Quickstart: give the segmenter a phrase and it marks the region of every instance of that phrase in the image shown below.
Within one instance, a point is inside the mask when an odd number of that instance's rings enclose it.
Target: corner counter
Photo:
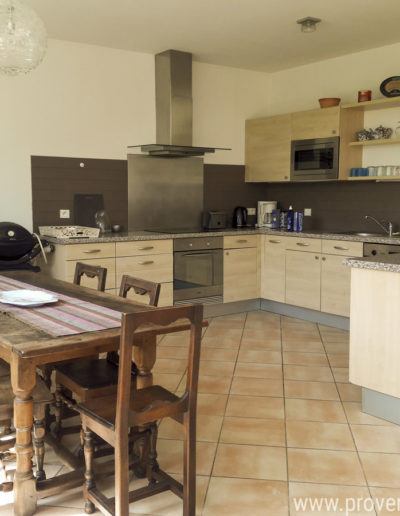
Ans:
[[[400,377],[399,373],[400,353],[400,255],[394,254],[383,257],[359,258],[345,260],[344,264],[351,267],[350,341],[350,366],[349,373],[350,383],[362,386],[363,396],[362,406],[364,412],[390,421],[400,425]]]

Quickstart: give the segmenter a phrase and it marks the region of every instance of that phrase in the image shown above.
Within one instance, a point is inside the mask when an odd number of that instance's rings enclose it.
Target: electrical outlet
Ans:
[[[59,213],[59,217],[63,219],[69,219],[70,217],[70,210],[68,209],[60,209]]]
[[[312,209],[310,208],[305,208],[304,211],[304,216],[311,216],[312,214]]]
[[[256,215],[256,208],[247,208],[248,215]]]

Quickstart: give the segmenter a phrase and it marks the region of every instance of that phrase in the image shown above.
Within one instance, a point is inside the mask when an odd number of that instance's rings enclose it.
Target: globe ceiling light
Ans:
[[[296,21],[296,23],[301,24],[301,31],[306,33],[315,32],[316,30],[316,24],[322,21],[320,20],[322,19],[311,17],[307,17]]]
[[[0,73],[11,76],[19,75],[27,73],[36,68],[42,61],[46,52],[47,46],[47,36],[45,27],[42,21],[34,10],[19,0],[0,0]]]

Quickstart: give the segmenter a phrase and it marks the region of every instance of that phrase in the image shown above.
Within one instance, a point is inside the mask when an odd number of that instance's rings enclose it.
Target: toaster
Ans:
[[[226,228],[226,212],[218,211],[209,211],[205,213],[204,220],[204,229],[209,230],[223,229]]]

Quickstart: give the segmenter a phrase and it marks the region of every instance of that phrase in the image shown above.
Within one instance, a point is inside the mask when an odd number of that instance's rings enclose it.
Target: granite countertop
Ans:
[[[368,242],[388,244],[400,244],[400,238],[396,237],[380,236],[360,236],[352,234],[340,233],[326,233],[318,231],[308,231],[299,233],[275,230],[263,228],[249,228],[237,229],[227,228],[226,230],[194,233],[159,233],[144,231],[135,231],[116,233],[108,233],[96,238],[79,238],[73,239],[49,237],[42,237],[50,243],[66,245],[88,243],[108,243],[130,241],[153,240],[205,237],[220,236],[263,234],[279,236],[304,238],[331,239],[341,241],[351,241]]]
[[[389,255],[360,258],[349,258],[344,260],[343,264],[354,268],[358,268],[369,269],[379,271],[400,272],[400,254],[391,254]]]

